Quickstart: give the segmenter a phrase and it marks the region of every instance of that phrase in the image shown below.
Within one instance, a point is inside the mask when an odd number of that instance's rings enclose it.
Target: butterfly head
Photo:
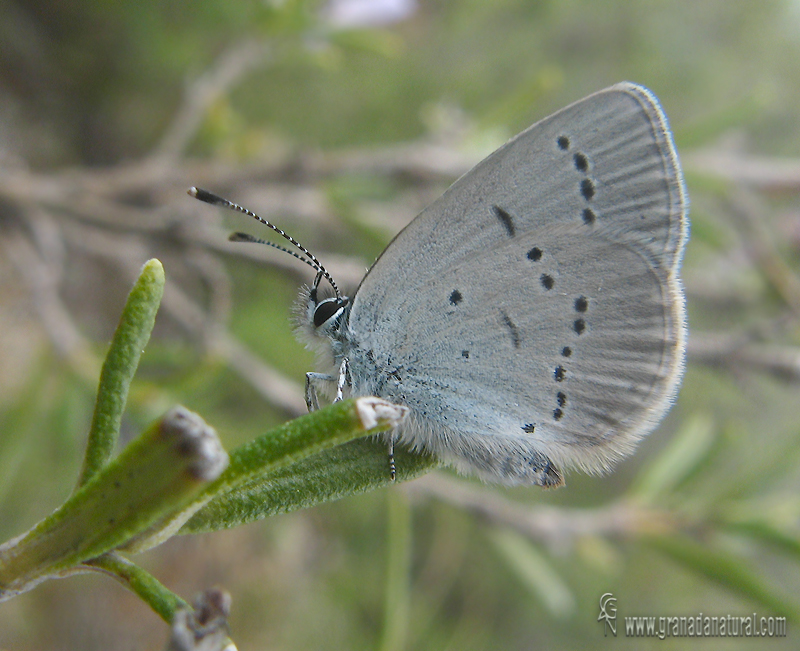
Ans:
[[[227,208],[248,215],[274,231],[294,246],[294,250],[242,232],[232,233],[229,238],[232,241],[264,244],[289,254],[315,269],[317,274],[313,285],[302,292],[299,306],[300,315],[300,329],[309,341],[317,337],[336,339],[340,331],[350,304],[349,298],[341,294],[334,280],[318,259],[305,247],[289,234],[251,211],[241,206],[201,188],[192,187],[188,190],[190,195],[206,203]],[[319,286],[323,278],[329,283],[336,296],[329,298],[319,298]]]
[[[331,339],[335,337],[345,321],[345,317],[350,305],[350,299],[346,296],[337,295],[332,297],[320,298],[319,285],[323,277],[322,272],[318,273],[313,285],[308,290],[305,300],[305,321],[315,335]]]

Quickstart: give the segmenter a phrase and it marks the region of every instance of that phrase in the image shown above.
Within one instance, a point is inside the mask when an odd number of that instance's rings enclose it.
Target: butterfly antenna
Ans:
[[[295,251],[272,242],[251,235],[247,233],[239,232],[234,232],[229,235],[228,240],[232,242],[246,242],[266,245],[286,253],[294,257],[312,267],[315,271],[319,271],[317,266],[308,259]]]
[[[318,259],[305,247],[293,237],[278,227],[248,209],[203,189],[192,187],[188,191],[189,195],[208,204],[227,208],[248,215],[274,231],[293,245],[303,254],[302,256],[291,250],[243,233],[234,233],[228,238],[232,241],[242,241],[260,243],[268,245],[288,253],[301,260],[318,271],[318,278],[324,277],[332,287],[337,297],[341,299],[341,294],[334,280]],[[315,281],[315,286],[319,284]]]

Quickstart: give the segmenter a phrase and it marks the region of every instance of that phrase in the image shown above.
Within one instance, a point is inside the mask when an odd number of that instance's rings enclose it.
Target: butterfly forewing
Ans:
[[[680,377],[684,342],[683,298],[677,271],[687,234],[686,203],[680,171],[663,114],[648,90],[622,83],[576,103],[524,131],[461,178],[397,236],[368,273],[355,296],[344,341],[355,394],[374,393],[409,405],[414,413],[404,438],[486,478],[508,482],[546,483],[548,462],[599,470],[624,453],[660,419],[672,399]]]

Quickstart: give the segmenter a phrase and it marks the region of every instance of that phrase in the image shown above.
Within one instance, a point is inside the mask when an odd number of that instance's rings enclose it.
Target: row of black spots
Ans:
[[[563,391],[559,391],[556,395],[556,399],[557,407],[553,411],[553,417],[555,421],[561,420],[564,415],[564,411],[566,407],[567,403],[567,396]]]
[[[558,391],[556,395],[557,406],[553,411],[553,417],[555,421],[561,420],[564,415],[567,402],[567,395],[562,391]],[[581,295],[574,299],[573,305],[574,311],[579,314],[585,314],[589,308],[589,300],[586,296]],[[554,380],[558,383],[563,383],[567,376],[567,368],[562,364],[558,364],[554,370]],[[573,322],[573,329],[577,335],[582,335],[587,328],[586,323],[583,317],[578,317]],[[571,358],[573,351],[570,346],[564,346],[561,350],[561,356],[564,358]]]
[[[574,309],[576,313],[583,314],[587,312],[589,304],[588,299],[584,296],[578,296],[574,302]],[[573,329],[576,334],[581,335],[586,331],[586,320],[582,317],[578,317],[573,322]]]
[[[573,163],[577,171],[578,171],[584,174],[588,174],[590,165],[588,157],[583,152],[577,152],[573,154]],[[569,150],[571,144],[568,137],[563,135],[556,138],[557,146],[563,151]]]
[[[566,394],[563,390],[559,390],[556,394],[556,406],[553,411],[553,421],[560,421],[564,416],[567,403],[567,398]],[[567,377],[567,370],[564,365],[560,364],[554,368],[554,379],[556,383],[563,383]],[[561,350],[561,357],[568,358],[572,356],[572,348],[568,346],[564,346]]]
[[[590,168],[590,163],[588,157],[583,152],[575,152],[573,155],[573,164],[576,170],[585,176],[580,182],[579,188],[581,196],[588,202],[592,200],[596,193],[596,188],[593,180],[588,176]],[[581,212],[581,218],[586,225],[592,225],[596,220],[596,213],[589,207],[585,207]],[[569,150],[571,143],[567,136],[562,135],[556,139],[557,147],[563,151]]]
[[[545,273],[540,274],[540,282],[543,288],[548,291],[552,290],[555,285],[555,279],[551,274]],[[541,261],[543,255],[543,251],[539,246],[534,246],[527,252],[526,257],[529,260],[533,262],[537,262]]]

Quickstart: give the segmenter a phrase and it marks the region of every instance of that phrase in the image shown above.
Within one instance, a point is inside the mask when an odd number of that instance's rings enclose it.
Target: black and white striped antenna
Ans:
[[[342,296],[334,280],[318,259],[311,252],[292,236],[248,209],[203,189],[192,187],[187,191],[189,195],[208,204],[223,207],[240,212],[253,218],[274,231],[288,241],[300,251],[302,255],[290,249],[245,233],[235,232],[229,236],[229,241],[240,242],[250,242],[264,244],[290,254],[315,269],[318,273],[314,286],[318,286],[320,280],[323,276],[329,283],[335,292],[337,298],[341,300]]]

